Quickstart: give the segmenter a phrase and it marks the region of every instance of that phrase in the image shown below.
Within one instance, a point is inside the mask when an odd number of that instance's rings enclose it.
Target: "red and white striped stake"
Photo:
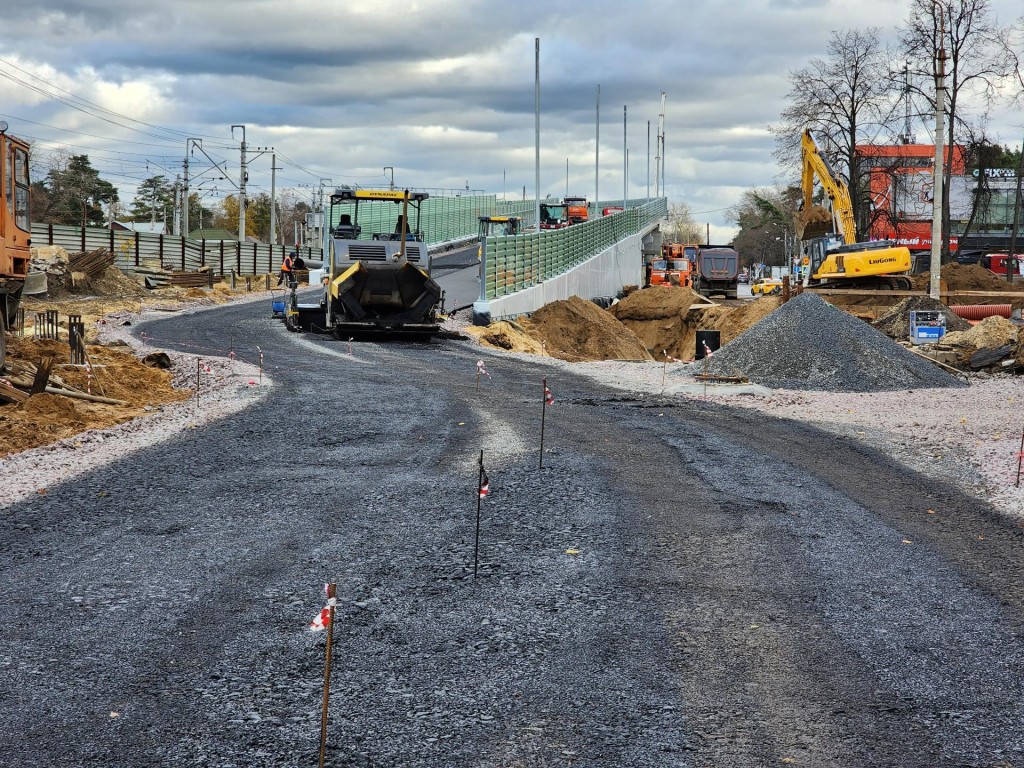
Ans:
[[[325,762],[325,757],[330,685],[332,651],[333,641],[333,629],[336,607],[336,583],[329,583],[324,585],[327,598],[327,605],[311,623],[309,628],[316,630],[326,628],[327,634],[325,656],[325,675],[322,708],[319,761],[319,767],[324,768]]]
[[[353,346],[352,348],[353,337],[350,337],[347,342],[348,348],[348,354],[351,355],[353,354]]]
[[[201,371],[201,359],[197,357],[197,367],[196,390],[196,406],[198,410],[200,395],[200,389],[201,379],[200,375]]]
[[[85,362],[85,366],[87,377],[87,393],[91,395],[92,393],[91,388],[91,384],[93,376],[93,370],[91,364],[87,358]]]
[[[544,439],[546,407],[554,404],[554,397],[547,385],[546,378],[542,379],[543,392],[542,415],[542,419],[540,437],[540,446],[539,469],[543,468]]]
[[[262,385],[262,379],[264,359],[264,355],[261,348],[257,345],[257,349],[259,353],[259,381]]]

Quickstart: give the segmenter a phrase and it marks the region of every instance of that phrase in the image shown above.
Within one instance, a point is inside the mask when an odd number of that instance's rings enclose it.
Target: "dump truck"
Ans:
[[[570,225],[587,222],[589,217],[588,202],[586,197],[564,197],[563,202],[566,213],[566,217]]]
[[[723,294],[726,298],[735,299],[738,294],[738,281],[740,258],[736,250],[729,246],[713,245],[702,245],[697,250],[695,275],[693,279],[693,287],[697,292],[706,297],[716,293]]]
[[[8,124],[0,120],[0,177],[3,181],[4,204],[0,206],[0,370],[6,360],[6,333],[15,324],[29,266],[31,238],[30,212],[29,147],[27,143],[7,134]]]
[[[438,314],[443,291],[430,275],[430,254],[421,234],[419,218],[421,205],[430,195],[422,192],[352,189],[339,187],[330,197],[328,247],[323,266],[323,294],[318,304],[300,304],[294,287],[286,321],[291,329],[332,333],[339,338],[374,336],[430,338],[439,331]],[[388,215],[387,206],[401,206],[397,217]]]

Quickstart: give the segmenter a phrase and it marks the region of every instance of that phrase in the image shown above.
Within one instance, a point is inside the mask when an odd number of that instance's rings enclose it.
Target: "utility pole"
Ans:
[[[239,188],[239,242],[245,242],[246,233],[246,184],[248,180],[248,175],[246,161],[246,154],[245,125],[232,125],[231,130],[233,139],[235,127],[242,130]]]
[[[272,152],[272,160],[271,193],[271,205],[270,218],[269,241],[271,245],[277,244],[276,229],[276,209],[277,205],[276,200],[276,153]]]
[[[944,142],[945,74],[946,53],[944,46],[944,16],[940,28],[940,46],[937,52],[935,67],[935,154],[933,180],[933,188],[932,233],[929,294],[932,299],[938,301],[940,297],[941,261],[943,238],[942,228],[943,220],[944,162],[945,153]]]
[[[649,202],[650,198],[650,130],[651,124],[649,119],[647,122],[647,152],[646,175],[647,182],[646,187],[646,197]]]
[[[623,106],[623,153],[624,161],[623,184],[623,211],[627,206],[628,163],[627,132],[627,106]]]
[[[659,115],[658,131],[656,141],[657,145],[656,150],[655,183],[655,197],[660,197],[664,192],[663,185],[659,185],[664,172],[664,129],[665,115],[666,93],[661,91],[661,109]]]
[[[1016,177],[1015,194],[1015,200],[1007,270],[1007,277],[1008,281],[1012,282],[1012,275],[1018,262],[1017,255],[1017,235],[1020,224],[1021,208],[1021,193],[1022,177],[1024,177],[1024,142],[1022,142],[1021,155]]]
[[[540,197],[539,193],[540,185],[540,39],[538,36],[535,40],[535,223],[538,233],[540,232]]]
[[[596,87],[595,122],[595,196],[594,198],[595,212],[599,203],[599,150],[600,128],[600,83]]]
[[[191,147],[198,143],[201,149],[203,139],[193,138],[186,139],[186,151],[183,166],[182,206],[183,210],[182,217],[182,236],[187,238],[190,231],[189,226],[189,160]]]
[[[174,198],[173,221],[173,231],[176,236],[181,236],[181,194],[182,190],[180,173],[176,178],[174,186]]]

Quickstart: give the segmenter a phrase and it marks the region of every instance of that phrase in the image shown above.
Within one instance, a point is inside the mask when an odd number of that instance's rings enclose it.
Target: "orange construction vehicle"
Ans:
[[[570,224],[574,224],[586,222],[589,218],[588,207],[588,203],[586,197],[566,197],[562,200],[565,207],[567,218]]]
[[[29,265],[31,234],[29,215],[29,146],[24,142],[6,134],[8,124],[0,120],[0,177],[3,181],[3,192],[4,202],[0,207],[0,370],[4,364],[6,356],[6,333],[15,323]]]
[[[648,285],[662,285],[684,287],[690,287],[692,283],[693,262],[686,254],[686,245],[674,243],[664,243],[662,247],[662,257],[651,260],[649,269]]]

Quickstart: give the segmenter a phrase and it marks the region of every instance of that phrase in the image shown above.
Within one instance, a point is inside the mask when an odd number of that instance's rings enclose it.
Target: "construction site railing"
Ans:
[[[541,231],[509,236],[502,235],[487,238],[484,250],[484,279],[482,298],[491,299],[525,289],[570,270],[629,236],[637,234],[645,227],[664,218],[667,214],[667,199],[659,198],[616,213],[562,229]]]

